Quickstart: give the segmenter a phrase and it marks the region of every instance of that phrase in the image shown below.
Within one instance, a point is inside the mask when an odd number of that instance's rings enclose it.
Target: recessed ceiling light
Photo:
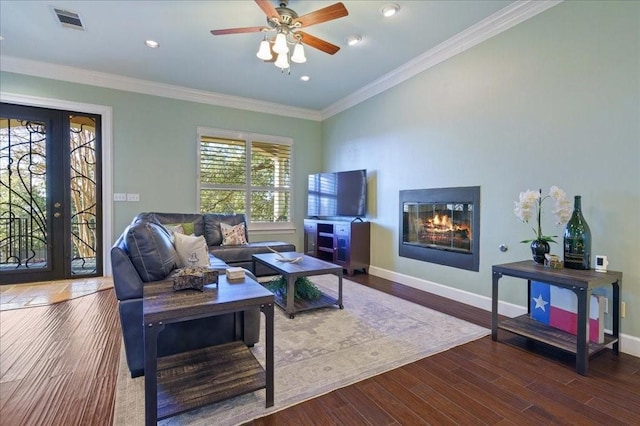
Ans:
[[[151,48],[157,48],[159,47],[159,43],[153,40],[146,40],[145,43],[145,45]]]
[[[0,41],[1,41],[5,40],[3,36],[0,35]]]
[[[350,46],[353,46],[361,42],[362,41],[362,37],[358,35],[349,35],[346,40],[347,40],[347,44]]]
[[[310,77],[308,75],[304,75],[300,77],[300,80],[304,82],[306,82],[310,80]]]
[[[399,11],[400,7],[398,4],[389,4],[384,6],[381,10],[382,15],[385,17],[390,17],[394,15]]]

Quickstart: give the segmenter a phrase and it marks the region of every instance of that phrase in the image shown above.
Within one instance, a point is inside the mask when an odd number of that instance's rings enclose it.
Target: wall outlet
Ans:
[[[620,314],[621,318],[625,318],[626,314],[626,302],[622,301],[620,305]]]
[[[113,196],[113,200],[117,202],[127,201],[127,194],[123,193],[114,193]]]
[[[140,201],[140,195],[137,193],[127,193],[126,196],[126,201],[131,202],[136,202]]]

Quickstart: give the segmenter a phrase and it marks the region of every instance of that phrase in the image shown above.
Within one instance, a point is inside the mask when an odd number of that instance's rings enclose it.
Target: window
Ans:
[[[293,229],[291,214],[291,172],[292,140],[288,138],[254,134],[233,132],[207,128],[199,128],[199,199],[201,212],[232,213],[245,213],[250,230],[262,230]]]

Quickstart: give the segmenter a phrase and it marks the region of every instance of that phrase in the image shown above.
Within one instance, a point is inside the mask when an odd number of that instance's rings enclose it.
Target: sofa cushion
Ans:
[[[155,223],[140,221],[129,226],[126,232],[125,240],[131,261],[143,282],[155,281],[163,279],[176,267],[178,260],[178,256],[173,244],[171,236],[165,228]]]
[[[245,227],[244,223],[232,226],[225,223],[220,223],[222,233],[223,237],[222,245],[246,245],[247,243]]]
[[[209,266],[209,257],[208,248],[204,236],[191,236],[178,233],[173,234],[175,248],[179,259],[178,267],[193,266],[200,266],[205,267]],[[197,260],[192,266],[189,262],[189,258],[194,253]]]
[[[222,214],[206,213],[203,215],[204,225],[204,233],[208,246],[220,246],[223,241],[223,237],[220,224],[223,223],[233,226],[242,223],[246,223],[245,214]],[[245,227],[245,237],[246,241],[249,241],[246,226]]]

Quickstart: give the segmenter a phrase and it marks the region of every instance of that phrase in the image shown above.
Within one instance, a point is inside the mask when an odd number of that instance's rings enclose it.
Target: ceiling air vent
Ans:
[[[54,8],[54,11],[59,21],[64,27],[76,29],[80,30],[84,30],[80,17],[77,13],[65,10]]]

